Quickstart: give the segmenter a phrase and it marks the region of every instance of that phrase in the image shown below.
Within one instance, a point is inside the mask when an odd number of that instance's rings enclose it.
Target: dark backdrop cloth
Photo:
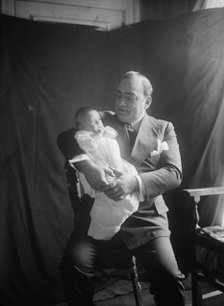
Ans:
[[[154,89],[151,113],[156,116],[173,122],[177,130],[183,162],[184,179],[181,188],[224,186],[224,90],[224,9],[213,9],[194,13],[176,18],[159,21],[148,21],[109,32],[100,32],[87,27],[41,23],[1,15],[1,78],[0,127],[0,180],[0,287],[3,294],[14,300],[26,301],[61,300],[63,296],[58,267],[65,245],[72,230],[74,217],[68,194],[64,168],[64,159],[56,144],[57,135],[72,125],[73,115],[78,106],[88,105],[101,109],[113,110],[116,87],[121,76],[128,70],[139,70],[150,78]],[[201,206],[201,224],[220,221],[222,216],[221,197],[217,197],[210,206],[205,200]],[[183,215],[182,200],[177,196],[175,201],[172,195],[167,199],[172,199],[170,207],[177,210],[173,222],[183,229],[187,215]]]

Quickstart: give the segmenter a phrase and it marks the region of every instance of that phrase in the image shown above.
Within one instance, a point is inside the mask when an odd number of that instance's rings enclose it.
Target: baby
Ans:
[[[97,110],[87,107],[79,108],[75,115],[75,125],[78,131],[76,132],[75,137],[80,147],[95,164],[106,167],[119,170],[121,172],[131,175],[137,175],[137,172],[134,166],[125,160],[121,158],[120,149],[116,139],[117,133],[113,128],[103,125],[101,118]],[[122,224],[128,217],[138,209],[139,201],[137,193],[130,194],[120,201],[114,201],[106,196],[103,192],[96,191],[89,185],[84,175],[80,172],[79,174],[81,183],[85,193],[89,194],[89,196],[95,198],[91,213],[91,221],[87,234],[95,239],[104,240],[109,240],[119,231]],[[117,178],[108,175],[106,178],[109,184]]]

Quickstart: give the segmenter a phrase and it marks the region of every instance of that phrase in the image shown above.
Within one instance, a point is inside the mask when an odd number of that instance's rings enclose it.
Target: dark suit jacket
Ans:
[[[144,184],[146,194],[145,201],[140,203],[138,211],[131,215],[124,223],[121,228],[120,233],[124,241],[129,248],[133,248],[139,246],[153,238],[163,235],[169,236],[169,229],[167,215],[168,209],[162,196],[166,192],[179,186],[182,179],[182,170],[180,153],[175,131],[172,123],[163,120],[159,120],[149,116],[146,114],[143,119],[133,147],[131,147],[124,124],[120,122],[116,115],[106,112],[102,112],[102,118],[105,125],[109,125],[117,130],[118,134],[118,141],[121,151],[121,155],[136,167]],[[57,143],[63,154],[66,159],[71,159],[75,156],[84,153],[75,142],[74,137],[75,129],[73,128],[64,132],[58,136]],[[166,142],[168,146],[168,150],[158,150],[158,144]]]

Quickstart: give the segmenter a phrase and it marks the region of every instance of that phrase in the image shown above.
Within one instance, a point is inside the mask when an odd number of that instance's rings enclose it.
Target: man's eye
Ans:
[[[134,96],[126,96],[125,99],[129,101],[132,101],[134,98]]]
[[[134,102],[136,100],[136,96],[134,95],[128,95],[127,97],[126,95],[126,100],[129,102]]]

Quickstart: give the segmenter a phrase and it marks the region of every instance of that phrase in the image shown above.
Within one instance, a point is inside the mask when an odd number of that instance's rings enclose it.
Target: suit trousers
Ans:
[[[165,306],[169,305],[176,306],[182,306],[185,304],[184,299],[184,288],[182,283],[183,275],[179,270],[170,241],[169,237],[158,237],[135,249],[128,249],[123,242],[120,233],[116,234],[110,241],[104,241],[96,240],[86,235],[74,230],[67,245],[60,266],[61,274],[65,298],[68,306],[78,305],[78,300],[81,306],[93,306],[93,296],[94,294],[92,280],[95,272],[101,268],[115,267],[122,266],[122,261],[135,255],[137,260],[147,272],[150,283],[150,292],[153,294],[156,305],[161,306]]]

